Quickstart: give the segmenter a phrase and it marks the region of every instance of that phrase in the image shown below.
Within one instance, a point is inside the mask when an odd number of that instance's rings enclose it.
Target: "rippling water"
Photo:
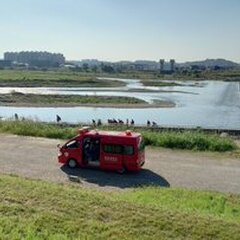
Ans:
[[[45,94],[65,94],[111,96],[133,96],[147,101],[151,103],[154,99],[172,101],[177,104],[177,108],[169,108],[129,109],[101,108],[85,107],[57,108],[37,108],[15,107],[0,107],[0,116],[7,118],[13,116],[15,112],[20,116],[46,121],[55,121],[56,114],[60,115],[63,121],[75,123],[79,122],[90,123],[92,119],[102,119],[105,123],[109,117],[124,120],[133,118],[137,124],[146,124],[146,120],[154,121],[163,126],[176,126],[222,128],[240,129],[240,83],[236,82],[211,81],[185,82],[185,86],[161,87],[143,87],[138,80],[131,80],[123,79],[128,84],[127,87],[115,88],[61,88],[0,88],[0,93],[7,93],[13,91],[26,93]]]

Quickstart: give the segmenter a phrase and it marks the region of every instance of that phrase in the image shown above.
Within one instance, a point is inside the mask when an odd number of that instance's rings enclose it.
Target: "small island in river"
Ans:
[[[103,107],[122,108],[162,108],[175,107],[175,103],[167,101],[158,101],[160,100],[155,101],[151,104],[143,100],[133,97],[109,96],[93,96],[83,95],[85,96],[77,95],[54,95],[32,94],[26,94],[18,92],[14,92],[7,94],[0,94],[0,106],[30,107],[72,107],[81,106],[94,107],[98,107],[105,108]]]

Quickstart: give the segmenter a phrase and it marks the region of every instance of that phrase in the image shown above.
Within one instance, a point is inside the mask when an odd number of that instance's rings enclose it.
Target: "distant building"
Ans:
[[[165,60],[164,59],[160,59],[160,72],[163,72],[164,70],[164,66]]]
[[[174,72],[175,70],[175,61],[176,60],[172,59],[170,61],[170,71]]]
[[[7,68],[12,66],[12,61],[8,60],[0,60],[0,66],[1,68],[5,68],[6,67]]]
[[[160,73],[166,74],[170,74],[174,73],[176,69],[175,65],[175,61],[174,59],[170,59],[170,61],[169,62],[165,62],[165,60],[164,59],[160,59],[159,63],[160,65]]]
[[[30,66],[43,67],[57,67],[65,63],[65,58],[63,54],[57,53],[42,52],[34,51],[23,51],[21,52],[5,52],[4,55],[4,60],[18,63],[27,64]]]

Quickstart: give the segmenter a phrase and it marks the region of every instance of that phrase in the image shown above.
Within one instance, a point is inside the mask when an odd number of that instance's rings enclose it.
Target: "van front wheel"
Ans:
[[[69,159],[68,163],[68,167],[71,168],[76,168],[77,166],[77,161],[74,159]]]

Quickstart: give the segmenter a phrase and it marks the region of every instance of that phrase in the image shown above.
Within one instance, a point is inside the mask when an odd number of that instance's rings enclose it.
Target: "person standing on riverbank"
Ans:
[[[60,123],[61,121],[61,117],[58,115],[56,115],[56,119],[57,123]]]

